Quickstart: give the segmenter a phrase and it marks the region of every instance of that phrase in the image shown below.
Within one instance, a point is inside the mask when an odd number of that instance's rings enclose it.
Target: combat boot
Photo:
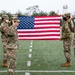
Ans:
[[[14,73],[13,72],[9,72],[8,75],[14,75]]]
[[[2,67],[7,67],[8,65],[7,66],[7,61],[3,61]]]
[[[70,67],[71,66],[70,62],[67,62],[61,65],[63,67]]]

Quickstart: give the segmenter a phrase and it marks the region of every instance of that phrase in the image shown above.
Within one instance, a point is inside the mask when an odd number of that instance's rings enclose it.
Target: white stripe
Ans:
[[[14,72],[41,72],[46,73],[44,72],[51,73],[49,72],[55,73],[53,72],[58,73],[56,72],[60,73],[64,72],[65,73],[75,73],[75,71],[73,70],[51,70],[53,71],[47,70],[17,70]],[[7,72],[7,70],[4,70],[0,71],[0,74],[2,72],[3,74],[3,72]]]
[[[30,73],[25,73],[25,75],[30,75]]]
[[[52,27],[53,26],[53,27],[57,26],[57,27],[61,25],[35,25],[34,27],[49,27],[47,26]]]
[[[32,54],[29,54],[28,57],[31,58],[32,56]]]
[[[40,31],[51,30],[60,30],[60,28],[46,28],[44,29],[18,29],[18,31]]]
[[[29,43],[32,45],[33,43],[34,42]]]
[[[31,66],[31,61],[27,61],[27,66]]]
[[[57,23],[60,23],[60,21],[36,21],[33,23],[55,23],[53,22]]]
[[[39,20],[43,19],[41,20],[48,19],[60,19],[60,17],[50,17],[46,18],[48,17],[44,18],[46,17],[42,18],[43,17],[39,18],[35,18],[35,20]]]
[[[29,46],[32,48],[32,45]]]
[[[29,49],[29,52],[32,52],[32,49]]]
[[[45,32],[43,33],[18,33],[18,35],[38,35],[49,34],[60,34],[60,32]]]
[[[55,39],[60,39],[60,36],[45,36],[41,37],[18,37],[18,39],[48,39],[55,38],[53,39],[57,38]]]

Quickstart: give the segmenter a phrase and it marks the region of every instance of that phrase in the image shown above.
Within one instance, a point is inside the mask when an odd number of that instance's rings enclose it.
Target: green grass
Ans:
[[[46,41],[40,41],[36,40],[38,41],[33,41],[33,46],[32,50],[34,50],[30,53],[32,53],[32,58],[29,58],[28,55],[30,52],[29,53],[30,46],[30,42],[32,41],[28,40],[30,41],[19,41],[19,50],[17,52],[17,65],[16,70],[50,70],[48,71],[53,70],[75,70],[75,59],[74,55],[73,48],[71,48],[71,62],[72,66],[71,67],[67,67],[65,68],[61,67],[61,64],[65,62],[65,59],[63,51],[62,41],[48,41],[50,40]],[[32,75],[75,75],[75,73],[46,73],[40,72],[42,73],[35,72],[37,73],[29,73]],[[0,40],[0,68],[1,72],[2,70],[6,70],[8,69],[1,66],[2,64],[3,55],[2,44]],[[29,67],[27,67],[27,62],[29,59],[32,63],[33,64]],[[15,75],[25,75],[25,73],[15,73]],[[7,73],[0,73],[0,75],[7,75]]]

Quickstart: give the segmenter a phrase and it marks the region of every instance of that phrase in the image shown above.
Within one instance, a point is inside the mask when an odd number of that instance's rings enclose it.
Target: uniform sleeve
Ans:
[[[0,26],[0,31],[3,32],[4,32],[4,26],[2,22]]]
[[[16,26],[14,25],[11,26],[7,28],[8,30],[7,29],[7,33],[9,36],[13,36],[14,35],[16,30]]]
[[[71,27],[74,28],[74,24],[72,20],[71,23]]]

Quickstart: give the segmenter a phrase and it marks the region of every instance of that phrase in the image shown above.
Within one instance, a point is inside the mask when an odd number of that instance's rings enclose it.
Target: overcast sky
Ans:
[[[0,11],[4,10],[8,12],[14,13],[18,11],[19,10],[24,13],[25,11],[26,13],[26,8],[27,8],[34,5],[39,5],[39,9],[44,11],[47,12],[52,11],[52,10],[56,12],[59,10],[59,13],[63,13],[63,5],[68,5],[68,7],[67,12],[74,13],[75,11],[75,0],[0,0]]]

